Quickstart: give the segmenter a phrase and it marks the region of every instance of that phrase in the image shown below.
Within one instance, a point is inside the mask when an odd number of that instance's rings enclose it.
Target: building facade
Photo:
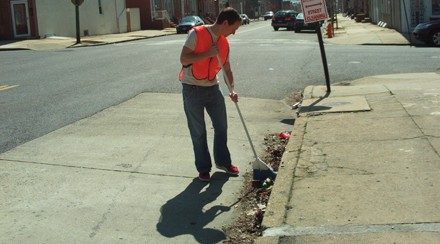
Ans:
[[[420,23],[435,19],[440,19],[440,0],[391,0],[387,1],[379,0],[369,0],[369,6],[370,16],[373,23],[377,23],[380,21],[387,23],[387,27],[395,29],[400,32],[409,35],[419,23]]]
[[[355,14],[364,14],[371,19],[371,22],[376,23],[382,22],[386,23],[388,28],[392,28],[404,34],[409,35],[419,23],[420,23],[435,19],[440,19],[440,0],[337,0],[338,11],[347,13],[348,12]],[[327,0],[327,2],[332,1],[336,1],[334,0]]]
[[[0,0],[0,39],[13,39],[42,38],[53,35],[60,36],[72,37],[76,36],[76,22],[75,7],[70,0],[57,1],[49,0]],[[80,31],[81,36],[90,35],[96,35],[127,32],[127,20],[125,0],[85,0],[79,8]]]
[[[10,0],[2,0],[0,3],[0,39],[13,39],[18,38],[39,37],[38,24],[36,17],[36,9],[35,0],[18,0],[14,1]]]

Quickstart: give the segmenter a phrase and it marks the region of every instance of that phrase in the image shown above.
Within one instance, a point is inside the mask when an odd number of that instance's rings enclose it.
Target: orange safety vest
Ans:
[[[190,67],[192,64],[192,74],[195,79],[200,80],[206,79],[210,80],[214,80],[217,74],[221,68],[219,64],[216,56],[204,59],[189,65]],[[195,29],[197,36],[197,40],[194,52],[196,54],[207,52],[211,46],[213,42],[212,36],[205,26],[198,26],[193,28]],[[225,64],[229,53],[229,44],[227,39],[225,36],[221,35],[218,39],[216,44],[219,50],[219,55],[223,65]],[[184,67],[183,66],[179,76],[179,80],[182,80]]]

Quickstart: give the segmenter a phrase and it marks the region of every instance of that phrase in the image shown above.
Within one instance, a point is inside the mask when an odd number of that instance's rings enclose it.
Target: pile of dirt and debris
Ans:
[[[252,173],[244,174],[245,182],[241,191],[240,198],[235,210],[238,216],[232,224],[222,227],[228,239],[223,243],[253,243],[262,233],[263,229],[261,225],[266,207],[271,193],[274,180],[269,178],[261,182],[254,182],[252,178]],[[266,148],[264,155],[261,158],[264,162],[272,167],[274,171],[278,171],[282,156],[288,141],[289,132],[283,132],[279,134],[269,134],[265,136],[264,141]]]
[[[263,229],[261,225],[264,215],[265,209],[269,200],[273,184],[275,179],[267,179],[262,182],[253,182],[252,173],[247,173],[245,176],[245,182],[242,188],[239,201],[234,210],[237,214],[235,221],[228,225],[223,227],[223,230],[228,238],[223,243],[253,243],[257,238],[261,236]],[[291,132],[282,132],[280,133],[266,135],[264,139],[264,144],[266,147],[264,154],[260,157],[264,162],[272,167],[277,172]],[[303,97],[303,91],[294,91],[283,100],[287,104],[291,104],[292,109],[298,109],[302,103]],[[297,117],[299,111],[297,110]]]

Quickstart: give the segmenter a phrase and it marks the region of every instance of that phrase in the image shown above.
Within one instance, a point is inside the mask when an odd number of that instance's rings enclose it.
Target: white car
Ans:
[[[246,14],[240,14],[241,19],[242,17],[242,23],[240,24],[245,25],[250,23],[250,20]]]
[[[268,19],[272,19],[274,14],[272,11],[267,11],[269,12],[265,12],[265,14],[263,16],[265,21]]]

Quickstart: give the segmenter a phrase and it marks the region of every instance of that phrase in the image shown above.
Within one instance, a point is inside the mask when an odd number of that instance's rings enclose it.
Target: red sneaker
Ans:
[[[210,173],[208,172],[204,172],[206,173],[199,173],[199,177],[198,175],[199,180],[203,181],[204,182],[209,182],[210,180]]]
[[[223,170],[227,173],[231,175],[237,175],[239,174],[239,170],[238,167],[235,166],[231,164],[230,166],[224,166],[216,165],[216,168]]]

